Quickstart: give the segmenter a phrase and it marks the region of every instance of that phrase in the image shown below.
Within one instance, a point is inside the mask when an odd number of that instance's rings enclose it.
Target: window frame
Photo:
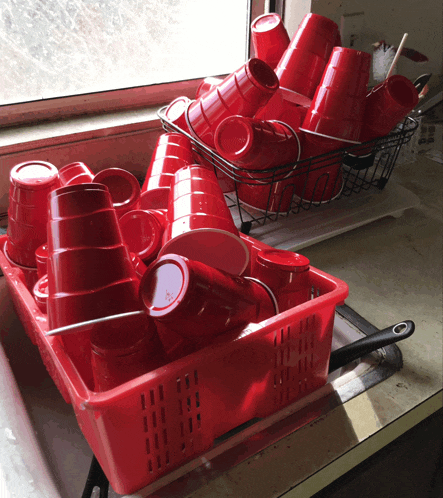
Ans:
[[[193,99],[196,89],[205,76],[225,76],[223,75],[205,75],[200,78],[163,83],[123,89],[117,89],[108,91],[33,101],[21,103],[0,105],[0,128],[43,122],[61,120],[87,115],[93,115],[138,109],[164,105],[179,96],[187,96]],[[267,0],[250,0],[246,14],[246,21],[249,27],[252,20],[264,13],[274,9],[274,4],[279,2]],[[249,58],[253,52],[251,44],[250,30],[247,30],[246,39],[245,61]]]

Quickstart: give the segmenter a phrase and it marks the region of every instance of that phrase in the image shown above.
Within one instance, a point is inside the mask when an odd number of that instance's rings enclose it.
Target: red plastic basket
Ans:
[[[18,315],[27,333],[38,347],[47,369],[66,401],[72,403],[80,428],[101,465],[114,490],[119,493],[132,493],[197,457],[212,447],[216,438],[256,417],[264,418],[323,386],[327,379],[335,309],[348,296],[348,286],[343,282],[315,268],[310,267],[311,300],[258,324],[252,324],[236,336],[209,346],[106,392],[96,393],[92,391],[90,365],[74,364],[64,351],[59,337],[45,337],[48,328],[47,317],[39,309],[26,285],[22,270],[11,265],[0,250],[0,262]],[[241,236],[249,246],[270,248],[245,235]],[[2,251],[6,236],[0,238]]]

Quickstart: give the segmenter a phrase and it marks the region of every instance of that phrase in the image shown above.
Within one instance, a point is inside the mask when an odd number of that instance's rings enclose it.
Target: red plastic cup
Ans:
[[[158,139],[151,160],[142,189],[140,204],[141,209],[167,209],[171,182],[176,171],[186,165],[194,163],[194,154],[192,148],[191,142],[185,135],[178,133],[163,133]]]
[[[304,119],[301,129],[308,132],[315,133],[319,135],[347,141],[351,143],[358,143],[363,125],[363,118],[366,101],[365,96],[369,79],[369,73],[371,57],[368,53],[342,47],[335,47],[332,53],[319,86],[316,91],[311,105]]]
[[[309,278],[309,259],[297,253],[289,251],[273,249],[258,252],[256,259],[255,271],[254,276],[259,280],[266,284],[272,291],[277,300],[279,311],[282,312],[308,301],[310,299],[311,289]]]
[[[260,181],[248,182],[249,183],[238,182],[237,187],[237,193],[239,201],[247,206],[270,214],[285,213],[289,212],[294,198],[295,190],[294,183],[292,177],[269,184]]]
[[[280,87],[287,89],[312,99],[319,83],[333,48],[337,39],[338,25],[326,17],[310,13],[304,17],[289,45],[278,63],[275,71],[280,83]]]
[[[252,322],[257,323],[274,315],[276,310],[272,295],[262,284],[250,279],[232,275],[199,262],[174,254],[169,254],[161,257],[149,267],[140,284],[140,299],[146,311],[149,315],[184,337],[192,339],[209,338]]]
[[[139,311],[138,293],[139,279],[136,274],[128,247],[124,244],[118,222],[117,214],[108,189],[104,184],[89,183],[63,187],[52,192],[49,199],[48,244],[48,295],[47,306],[49,330],[127,312]],[[64,349],[76,365],[83,365],[90,361],[91,353],[90,330],[61,336]]]
[[[38,247],[35,252],[36,262],[38,277],[40,278],[47,274],[47,266],[48,252],[48,248],[47,243],[45,243]]]
[[[60,186],[75,185],[73,184],[92,183],[94,180],[94,175],[88,166],[82,162],[74,162],[64,166],[59,170]]]
[[[276,67],[283,54],[287,48],[290,42],[290,38],[280,16],[276,13],[262,14],[254,20],[251,25],[251,36],[255,54],[255,57],[264,61],[273,69]]]
[[[335,140],[310,133],[306,133],[304,137],[304,147],[300,159],[299,169],[301,173],[294,176],[295,193],[298,198],[306,202],[323,203],[328,202],[339,196],[343,188],[343,178],[341,169],[342,159],[342,155],[338,153],[331,155],[327,155],[346,146],[346,142]]]
[[[170,103],[165,111],[165,115],[168,120],[173,124],[188,133],[189,133],[189,129],[187,124],[186,115],[186,111],[191,102],[189,98],[185,96],[180,96],[174,100]]]
[[[49,327],[53,329],[106,316],[138,310],[137,291],[139,282],[132,264],[129,250],[123,241],[116,214],[109,191],[105,185],[92,183],[63,187],[52,192],[49,199],[48,244],[48,280],[49,284],[48,315]]]
[[[95,326],[90,332],[92,359],[92,367],[94,379],[94,390],[98,392],[106,391],[154,370],[165,364],[167,360],[163,346],[155,329],[155,325],[152,319],[146,316],[134,316],[108,322],[104,325]]]
[[[369,73],[371,58],[369,53],[342,47],[335,47],[332,53],[319,86],[316,91],[310,107],[301,126],[302,130],[324,136],[348,141],[352,143],[358,143],[363,124],[363,118],[366,102],[365,96],[369,79]]]
[[[222,78],[210,77],[206,77],[208,78],[204,78],[198,87],[196,92],[196,96],[195,98],[197,99],[206,93],[213,89],[220,84],[223,80]]]
[[[268,102],[265,106],[258,111],[254,117],[255,119],[264,120],[276,120],[284,123],[294,130],[298,130],[302,124],[304,118],[307,112],[307,107],[301,105],[293,100],[290,100],[290,93],[284,91],[283,89],[279,88],[272,98]],[[311,100],[307,102],[309,107]]]
[[[47,313],[48,286],[48,276],[46,275],[41,276],[33,288],[33,293],[34,299],[41,312],[45,314]]]
[[[48,218],[47,207],[48,194],[59,185],[58,170],[54,165],[41,161],[28,161],[14,166],[10,173],[10,181],[7,238],[7,252],[12,261],[22,266],[32,268],[36,268],[35,250],[47,240],[46,227]]]
[[[111,195],[112,201],[117,214],[119,217],[131,210],[139,208],[140,198],[140,185],[137,179],[133,174],[126,170],[118,168],[108,168],[97,173],[94,178],[94,183],[100,183],[107,186]]]
[[[359,139],[363,142],[368,141],[378,137],[387,135],[398,123],[404,119],[407,115],[418,103],[418,92],[412,82],[402,75],[393,75],[373,88],[366,98],[366,104],[363,129]]]
[[[296,161],[300,154],[300,140],[295,130],[283,123],[275,121],[267,121],[239,116],[231,116],[222,121],[217,128],[215,136],[215,143],[217,151],[222,157],[235,164],[244,168],[257,170],[266,169]]]
[[[187,109],[187,121],[191,134],[208,146],[214,149],[214,134],[219,123],[224,119],[232,115],[240,115],[252,118],[256,112],[268,102],[279,86],[277,77],[272,69],[263,60],[252,58],[236,71],[224,79],[219,85],[196,100]]]
[[[163,246],[160,251],[159,256],[171,253],[181,255],[225,271],[232,274],[241,274],[247,266],[249,255],[247,246],[240,237],[214,172],[209,169],[196,165],[185,167],[176,172],[171,188],[168,212],[168,223],[163,236]]]
[[[150,263],[157,255],[162,246],[162,238],[167,222],[166,212],[159,210],[134,210],[124,214],[119,221],[121,231],[125,242],[128,246],[131,252],[137,255],[140,259],[146,263]]]
[[[131,260],[135,270],[135,273],[140,281],[147,269],[147,267],[140,257],[135,254],[136,253],[131,253],[130,256],[131,256]]]

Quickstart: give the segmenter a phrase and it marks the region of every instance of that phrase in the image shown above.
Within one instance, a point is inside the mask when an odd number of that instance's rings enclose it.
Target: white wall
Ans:
[[[429,62],[421,64],[415,63],[401,55],[397,67],[397,73],[405,76],[413,81],[419,76],[425,73],[433,73],[430,83],[431,88],[438,83],[443,74],[443,52],[442,48],[443,40],[443,3],[439,0],[300,0],[292,2],[287,2],[287,8],[285,14],[285,24],[291,37],[294,34],[304,14],[311,11],[328,17],[335,21],[340,26],[341,15],[364,11],[365,18],[362,49],[372,54],[371,44],[384,39],[387,43],[398,47],[404,33],[408,33],[406,47],[412,48],[424,54],[429,58]]]

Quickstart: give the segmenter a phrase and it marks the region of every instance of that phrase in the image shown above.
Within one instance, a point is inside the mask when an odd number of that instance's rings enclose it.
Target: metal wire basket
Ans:
[[[281,216],[295,215],[316,206],[321,206],[345,197],[372,189],[382,190],[386,185],[391,175],[398,157],[401,147],[409,141],[418,127],[418,122],[409,116],[388,135],[362,144],[357,144],[331,152],[267,169],[257,170],[246,169],[232,164],[201,142],[169,121],[165,114],[167,105],[157,112],[165,132],[177,132],[186,135],[190,140],[194,151],[204,164],[213,166],[218,177],[231,180],[232,192],[225,192],[225,197],[229,207],[236,210],[241,222],[240,230],[247,235],[254,223],[262,225],[268,222],[275,221]],[[260,189],[263,201],[261,206],[251,205],[244,201],[239,193],[248,184],[254,189]],[[335,192],[329,196],[327,192]]]

